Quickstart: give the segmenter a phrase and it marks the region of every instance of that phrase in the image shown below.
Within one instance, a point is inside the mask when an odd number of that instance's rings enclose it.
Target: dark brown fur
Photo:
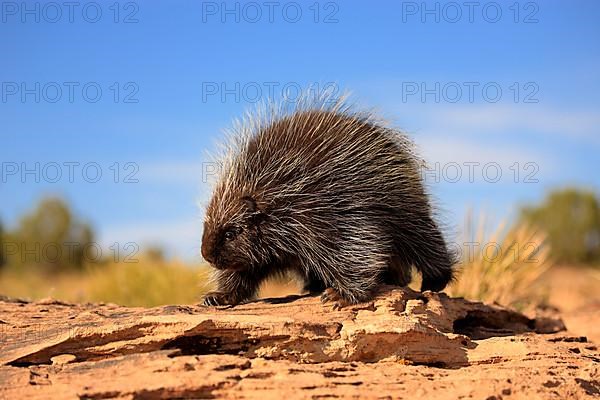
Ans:
[[[345,304],[368,300],[379,284],[407,285],[412,265],[423,274],[422,290],[442,290],[452,278],[454,260],[435,221],[420,175],[421,162],[414,154],[411,142],[401,133],[385,126],[368,115],[352,112],[341,103],[329,108],[298,110],[286,115],[243,125],[225,157],[222,171],[207,209],[202,242],[202,254],[216,269],[217,291],[205,296],[205,305],[235,304],[254,297],[260,283],[271,276],[293,270],[305,280],[305,291],[316,293],[332,288],[323,298]]]

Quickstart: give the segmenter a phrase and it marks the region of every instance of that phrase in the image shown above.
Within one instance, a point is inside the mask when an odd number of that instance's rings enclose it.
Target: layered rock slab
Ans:
[[[531,397],[551,398],[568,396],[574,398],[600,395],[598,376],[600,356],[595,345],[580,337],[569,335],[559,319],[541,316],[531,318],[505,308],[449,297],[442,293],[420,293],[404,288],[385,287],[373,301],[335,311],[314,297],[293,296],[281,299],[267,299],[233,307],[169,306],[145,309],[105,304],[68,304],[50,300],[34,303],[5,299],[0,302],[0,398],[127,398],[131,399],[180,398],[318,398],[325,397],[396,398],[401,396],[446,398]]]

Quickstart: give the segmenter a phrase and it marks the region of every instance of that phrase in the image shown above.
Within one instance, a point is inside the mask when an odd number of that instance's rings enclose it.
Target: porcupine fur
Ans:
[[[277,107],[272,105],[236,123],[219,161],[220,172],[206,210],[202,243],[202,256],[215,267],[216,291],[206,295],[204,303],[208,305],[236,304],[253,298],[261,282],[270,277],[291,270],[304,279],[304,290],[313,293],[325,292],[324,298],[342,306],[368,300],[380,284],[407,286],[411,279],[411,266],[422,274],[422,290],[441,291],[453,277],[454,256],[449,252],[437,223],[421,175],[422,161],[417,157],[412,143],[405,134],[388,126],[369,112],[359,112],[342,99],[334,100],[326,96],[312,102],[307,100]]]

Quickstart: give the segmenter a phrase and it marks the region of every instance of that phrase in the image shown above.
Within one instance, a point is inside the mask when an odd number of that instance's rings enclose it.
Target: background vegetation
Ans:
[[[0,230],[0,294],[8,296],[35,299],[50,297],[72,302],[111,302],[132,306],[150,306],[173,303],[192,303],[200,301],[208,283],[208,270],[207,266],[186,264],[176,259],[166,260],[162,249],[154,247],[140,249],[137,244],[130,249],[105,249],[96,241],[92,227],[76,216],[65,201],[54,197],[42,199],[35,209],[23,216],[12,231]]]
[[[71,302],[111,302],[132,306],[151,306],[165,304],[198,302],[209,287],[209,268],[205,265],[191,265],[175,259],[166,259],[161,248],[148,247],[132,255],[99,249],[92,227],[73,213],[68,204],[59,198],[44,198],[35,209],[23,216],[12,231],[0,223],[0,295],[33,299],[52,297]],[[600,203],[597,196],[591,191],[569,188],[550,192],[541,204],[524,206],[513,223],[503,221],[493,229],[489,230],[489,220],[483,216],[475,218],[470,213],[465,224],[463,235],[457,243],[461,253],[458,279],[446,290],[452,295],[522,308],[544,302],[548,294],[541,278],[556,264],[569,264],[583,268],[600,265]],[[281,280],[262,286],[262,296],[277,296],[295,292],[299,289],[294,282]]]
[[[520,219],[525,223],[536,226],[547,234],[551,256],[558,263],[583,264],[600,264],[600,203],[597,196],[593,192],[585,190],[579,190],[570,188],[551,192],[541,204],[534,206],[526,206],[521,211]]]

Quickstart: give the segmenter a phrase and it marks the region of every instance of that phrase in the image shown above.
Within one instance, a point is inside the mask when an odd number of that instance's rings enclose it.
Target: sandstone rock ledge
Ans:
[[[67,304],[51,300],[33,303],[7,299],[0,301],[0,399],[113,399],[216,398],[281,399],[304,398],[468,398],[479,399],[588,398],[600,395],[600,354],[596,346],[584,338],[568,335],[560,320],[540,317],[532,319],[507,309],[426,292],[422,294],[407,289],[384,288],[374,301],[336,311],[313,297],[293,297],[263,300],[234,307],[170,306],[147,309],[122,307],[109,304]]]

